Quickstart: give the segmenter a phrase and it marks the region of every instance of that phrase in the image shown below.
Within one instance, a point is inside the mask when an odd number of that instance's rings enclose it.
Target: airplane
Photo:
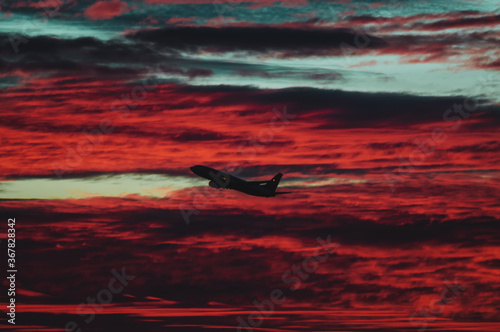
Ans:
[[[209,185],[210,186],[217,189],[223,188],[224,189],[231,189],[239,191],[249,195],[264,197],[274,197],[281,194],[292,193],[290,192],[276,192],[276,189],[283,174],[279,173],[270,180],[268,181],[246,181],[237,177],[209,167],[200,165],[197,165],[189,168],[195,174],[206,179],[210,180]]]

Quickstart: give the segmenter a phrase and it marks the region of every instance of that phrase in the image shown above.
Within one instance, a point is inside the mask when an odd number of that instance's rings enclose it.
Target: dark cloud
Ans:
[[[378,150],[390,150],[402,148],[410,146],[414,146],[416,145],[408,142],[402,142],[394,143],[384,142],[382,143],[371,143],[367,145],[368,148]]]
[[[213,131],[201,129],[192,129],[186,128],[182,130],[162,133],[154,129],[148,131],[147,129],[141,129],[130,126],[121,126],[114,131],[114,134],[119,134],[126,135],[132,138],[145,138],[149,137],[162,140],[178,142],[176,143],[203,141],[220,141],[218,142],[229,141],[242,140],[241,137],[234,135],[232,136]]]
[[[443,121],[443,114],[456,104],[463,105],[467,96],[452,96],[448,97],[432,96],[421,96],[398,93],[375,93],[317,89],[313,88],[287,88],[278,90],[265,90],[249,89],[222,96],[211,102],[212,106],[220,106],[230,104],[251,104],[280,106],[287,105],[288,114],[300,115],[319,110],[328,112],[320,116],[324,118],[323,124],[319,125],[318,129],[366,127],[403,126],[409,126],[422,123]],[[487,107],[485,99],[476,99],[480,105],[476,113],[481,113],[486,125],[498,124],[500,120],[496,107]],[[204,92],[208,89],[204,87],[192,87],[188,90]]]
[[[500,152],[500,142],[498,141],[487,141],[489,142],[484,142],[479,144],[471,145],[465,145],[452,147],[448,149],[448,151],[453,152],[466,152],[481,153],[485,153],[492,152],[490,153]]]
[[[166,58],[144,45],[139,44],[131,45],[119,40],[102,41],[92,37],[85,37],[73,39],[64,39],[45,36],[20,36],[27,41],[18,45],[18,53],[15,53],[10,41],[10,35],[0,34],[0,57],[3,57],[0,67],[3,71],[19,69],[30,71],[53,71],[70,72],[82,75],[93,74],[97,76],[109,74],[135,73],[140,70],[151,69],[150,63],[156,63]]]
[[[258,77],[269,78],[276,77],[276,75],[270,73],[264,70],[254,69],[239,69],[235,72],[239,75],[245,77],[251,77],[253,76]]]
[[[441,20],[434,22],[423,24],[419,27],[422,29],[428,30],[453,29],[469,27],[473,27],[477,26],[482,27],[492,26],[500,24],[500,15],[483,15],[485,16],[473,17],[465,17],[445,20]]]
[[[500,269],[500,259],[490,259],[492,260],[488,260],[479,262],[479,264],[488,268],[495,269]]]
[[[315,80],[339,80],[344,79],[344,77],[341,73],[335,72],[329,72],[325,73],[314,73],[309,75],[308,77]]]
[[[344,43],[353,46],[361,45],[370,49],[383,47],[386,43],[381,38],[365,35],[350,29],[291,28],[277,27],[256,26],[254,27],[224,27],[220,28],[202,27],[170,27],[166,28],[133,32],[126,37],[132,40],[151,43],[155,46],[165,50],[195,52],[204,49],[216,52],[243,51],[261,52],[276,51],[283,52],[288,56],[319,55],[329,53],[342,54],[341,44]]]
[[[500,59],[493,61],[488,63],[482,64],[481,67],[488,69],[500,70]]]

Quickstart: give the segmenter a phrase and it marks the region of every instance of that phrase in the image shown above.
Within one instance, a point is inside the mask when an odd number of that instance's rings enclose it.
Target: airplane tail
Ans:
[[[271,180],[267,182],[266,187],[268,189],[274,192],[275,192],[280,181],[283,175],[282,173],[278,173],[278,174],[274,176]]]

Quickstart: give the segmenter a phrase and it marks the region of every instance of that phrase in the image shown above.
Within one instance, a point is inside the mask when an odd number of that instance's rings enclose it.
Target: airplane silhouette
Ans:
[[[269,181],[246,181],[237,177],[209,167],[200,165],[197,165],[190,168],[193,173],[199,176],[210,180],[209,185],[210,186],[217,189],[223,188],[236,190],[250,195],[264,197],[275,197],[276,195],[285,194],[291,192],[276,192],[276,189],[283,174],[279,173]]]

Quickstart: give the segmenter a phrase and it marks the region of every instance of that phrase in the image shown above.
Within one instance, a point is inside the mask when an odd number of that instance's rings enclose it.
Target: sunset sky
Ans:
[[[2,314],[0,330],[34,331],[274,331],[500,331],[500,4],[496,0],[404,1],[142,0],[138,1],[10,0],[0,2],[0,122],[1,130],[0,207],[5,228],[8,218],[16,218],[17,318],[13,327]],[[230,190],[216,190],[188,169],[195,164],[210,166],[248,180],[269,180],[279,172],[284,174],[278,189],[292,193],[271,198],[254,197]],[[121,273],[131,276],[108,302],[90,305],[87,299],[102,297]],[[283,298],[264,316],[255,303],[269,303],[278,289]],[[6,251],[6,230],[1,243]]]

